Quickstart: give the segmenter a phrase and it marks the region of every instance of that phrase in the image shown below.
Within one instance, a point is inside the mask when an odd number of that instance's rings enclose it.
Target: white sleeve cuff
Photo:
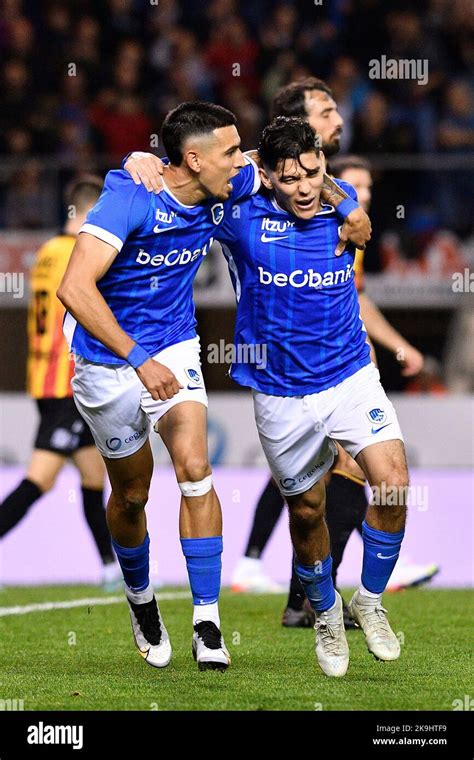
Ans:
[[[79,233],[84,232],[90,234],[115,248],[120,252],[123,246],[123,242],[117,236],[110,232],[98,226],[88,223],[86,223],[80,228]]]

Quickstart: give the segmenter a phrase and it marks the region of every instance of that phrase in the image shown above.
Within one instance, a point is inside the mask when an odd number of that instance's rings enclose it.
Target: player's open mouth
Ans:
[[[297,201],[295,201],[296,206],[302,209],[311,207],[313,205],[315,198],[310,198],[312,199],[308,199]]]

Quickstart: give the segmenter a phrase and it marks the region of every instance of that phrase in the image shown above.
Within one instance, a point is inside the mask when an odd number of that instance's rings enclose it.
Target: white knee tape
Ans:
[[[203,496],[211,490],[213,482],[212,474],[197,482],[192,482],[190,481],[178,483],[180,489],[182,494],[187,497],[198,496]]]

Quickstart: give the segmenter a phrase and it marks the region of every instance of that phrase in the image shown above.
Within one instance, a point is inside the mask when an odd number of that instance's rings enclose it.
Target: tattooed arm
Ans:
[[[337,247],[335,252],[336,256],[341,255],[348,241],[352,242],[359,248],[364,248],[371,236],[371,225],[370,220],[366,212],[359,206],[352,208],[346,216],[344,202],[349,200],[353,207],[353,202],[344,190],[342,190],[332,178],[325,174],[321,195],[323,201],[333,206],[345,219],[344,223],[340,232],[340,242]]]

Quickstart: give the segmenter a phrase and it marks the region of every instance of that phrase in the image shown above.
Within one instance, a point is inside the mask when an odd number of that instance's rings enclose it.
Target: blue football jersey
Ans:
[[[147,191],[143,185],[136,185],[125,170],[114,170],[107,174],[102,194],[88,215],[80,231],[91,234],[116,248],[119,252],[109,269],[96,285],[123,330],[152,355],[174,344],[196,336],[196,324],[193,297],[193,281],[200,265],[207,254],[224,217],[224,203],[214,198],[193,206],[186,206],[179,202],[167,187],[158,195]],[[124,364],[124,359],[117,356],[89,333],[68,313],[65,318],[64,331],[72,351],[93,362],[112,364]],[[232,180],[233,189],[230,198],[234,201],[256,192],[260,183],[257,166],[247,158],[247,164]]]
[[[302,220],[280,208],[274,199],[260,193],[237,204],[227,200],[225,218],[216,234],[227,260],[237,299],[236,329],[231,377],[240,384],[270,395],[297,396],[319,392],[337,384],[370,362],[370,350],[365,329],[361,320],[357,292],[354,280],[354,247],[349,245],[340,257],[333,255],[339,240],[338,231],[342,222],[331,205],[323,205],[321,211],[310,220]],[[353,199],[357,198],[354,188],[346,182],[337,182]]]

